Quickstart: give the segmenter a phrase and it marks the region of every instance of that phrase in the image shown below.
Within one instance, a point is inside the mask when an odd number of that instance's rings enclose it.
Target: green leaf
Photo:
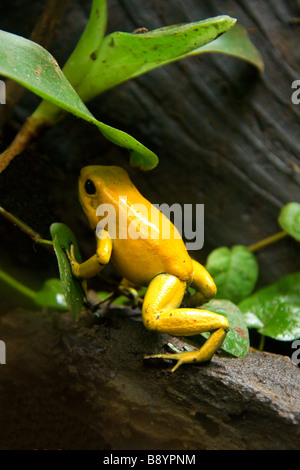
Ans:
[[[183,58],[196,49],[213,40],[233,26],[237,19],[224,15],[192,23],[170,26],[141,34],[134,34],[122,32],[114,32],[105,37],[98,52],[97,57],[93,64],[77,89],[78,93],[85,102],[97,95],[125,81],[138,76],[153,69]]]
[[[220,37],[211,42],[188,54],[189,56],[199,54],[212,52],[226,54],[248,62],[257,68],[262,74],[264,70],[264,63],[261,55],[257,49],[250,40],[246,30],[243,26],[236,24],[228,31]]]
[[[298,241],[300,241],[300,203],[294,202],[290,202],[284,206],[281,210],[278,220],[279,225],[290,235]]]
[[[248,331],[245,319],[238,306],[227,300],[219,299],[221,300],[214,299],[198,308],[218,313],[225,316],[229,320],[230,329],[227,334],[221,349],[236,357],[245,357],[249,349],[249,340]],[[204,336],[207,340],[209,333],[205,333],[200,336]]]
[[[62,291],[71,314],[72,318],[76,320],[78,319],[83,305],[83,288],[79,280],[73,276],[70,264],[64,249],[69,249],[70,243],[74,245],[74,252],[75,258],[80,264],[82,260],[80,255],[76,238],[71,231],[65,224],[59,223],[55,223],[51,225],[50,230],[56,255],[58,262]]]
[[[41,306],[51,307],[63,310],[66,310],[67,306],[63,292],[61,283],[60,279],[53,278],[46,280],[41,290],[37,292],[35,299],[36,303]]]
[[[257,328],[259,333],[277,340],[286,341],[291,341],[300,337],[300,273],[293,273],[282,278],[276,283],[272,285],[261,289],[251,296],[240,303],[239,308],[245,315],[249,328]]]
[[[158,163],[158,159],[156,155],[131,136],[122,131],[120,131],[95,119],[68,81],[61,70],[56,61],[49,52],[37,44],[29,40],[4,31],[0,31],[0,75],[8,77],[14,80],[27,88],[42,98],[49,101],[59,107],[97,126],[101,133],[109,140],[115,144],[124,147],[133,152],[133,163],[137,162],[136,156],[139,155],[138,164],[141,169],[146,170],[154,168]],[[48,104],[44,101],[31,116],[36,120],[51,125],[56,122],[58,117],[56,111],[51,117],[51,108],[53,112],[53,106],[48,109]],[[52,118],[55,122],[50,122]]]
[[[239,302],[253,291],[258,277],[259,270],[257,261],[254,255],[248,251],[246,247],[239,245],[230,248],[222,247],[216,249],[208,256],[206,268],[213,278],[217,287],[217,293],[216,298],[220,298],[229,300],[237,304]]]

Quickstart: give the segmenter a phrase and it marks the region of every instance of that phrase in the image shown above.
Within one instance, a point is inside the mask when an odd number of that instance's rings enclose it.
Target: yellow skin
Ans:
[[[121,287],[147,286],[147,291],[143,302],[142,313],[143,323],[147,329],[179,336],[195,335],[205,332],[212,333],[200,350],[194,351],[146,356],[177,360],[172,372],[184,363],[209,361],[218,348],[222,345],[229,327],[228,320],[224,316],[208,311],[192,308],[203,303],[215,296],[216,288],[214,281],[202,265],[191,259],[177,230],[171,222],[147,200],[139,192],[133,184],[125,170],[116,166],[88,166],[82,169],[79,180],[79,199],[92,229],[96,234],[97,246],[96,253],[81,265],[75,260],[72,248],[69,257],[74,275],[81,279],[87,279],[100,273],[110,259],[122,276]],[[96,215],[97,207],[104,204],[111,204],[115,209],[116,232],[112,238],[108,232],[109,224],[105,214]],[[195,289],[196,293],[189,298],[188,308],[179,308],[188,285]],[[122,238],[118,235],[121,222],[125,226],[126,236]],[[140,234],[139,238],[132,239],[132,228]],[[137,211],[137,204],[142,204],[145,210]],[[169,238],[163,237],[162,233],[170,233]]]

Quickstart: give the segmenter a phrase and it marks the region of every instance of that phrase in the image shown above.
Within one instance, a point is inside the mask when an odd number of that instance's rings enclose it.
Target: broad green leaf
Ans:
[[[71,231],[65,224],[59,223],[55,223],[51,225],[50,230],[56,255],[58,262],[62,291],[71,314],[74,319],[78,320],[83,304],[83,288],[79,280],[73,276],[71,268],[65,249],[69,249],[70,243],[74,245],[74,254],[77,261],[81,264],[81,258],[78,247],[76,238]]]
[[[300,203],[294,202],[290,202],[284,206],[281,210],[278,220],[279,225],[290,235],[298,241],[300,241]]]
[[[67,310],[67,305],[65,300],[60,279],[53,278],[46,280],[41,290],[37,292],[35,299],[36,303],[41,306],[51,307],[63,310]]]
[[[153,69],[183,58],[188,54],[218,37],[234,25],[236,19],[224,15],[192,23],[170,26],[141,34],[134,34],[122,32],[114,32],[105,37],[98,52],[96,60],[77,89],[78,93],[85,102],[102,92],[127,80],[138,76]]]
[[[207,310],[223,315],[228,319],[231,328],[227,334],[221,349],[234,356],[239,357],[245,357],[249,349],[249,340],[248,331],[245,319],[238,307],[230,301],[221,299],[220,300],[214,299],[209,302],[201,306],[200,309]],[[208,339],[209,336],[209,332],[201,335]]]
[[[254,255],[248,251],[246,247],[239,245],[230,248],[225,247],[221,247],[214,250],[208,257],[206,265],[206,268],[213,278],[217,287],[217,293],[216,298],[227,299],[237,304],[239,302],[250,294],[254,289],[258,276],[258,264]]]
[[[0,75],[8,77],[16,81],[30,90],[42,98],[49,101],[59,107],[97,126],[101,133],[109,140],[115,144],[126,148],[132,152],[132,160],[133,164],[138,164],[141,169],[146,170],[154,168],[157,164],[158,160],[156,155],[131,136],[125,133],[103,123],[94,118],[66,78],[55,60],[50,53],[36,43],[16,35],[0,30]],[[44,101],[32,116],[38,121],[47,122],[47,105]],[[51,113],[49,113],[49,120],[48,124],[52,125],[51,118]],[[53,118],[55,123],[57,119],[57,114]]]
[[[251,312],[247,312],[244,316],[248,329],[254,329],[252,328],[259,330],[264,326],[262,322],[258,319],[256,315]]]
[[[277,340],[286,341],[291,341],[300,337],[300,273],[294,273],[284,277],[276,283],[270,286],[261,289],[251,296],[240,303],[239,308],[245,316],[249,328],[257,328],[259,333]]]
[[[250,40],[246,30],[243,26],[237,24],[224,34],[213,41],[187,54],[190,56],[209,52],[226,54],[248,62],[257,68],[262,74],[264,70],[264,63],[261,55],[257,49]]]

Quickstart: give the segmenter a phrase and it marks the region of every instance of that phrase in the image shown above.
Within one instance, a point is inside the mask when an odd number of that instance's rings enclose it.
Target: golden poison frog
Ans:
[[[210,311],[195,308],[212,298],[216,293],[216,286],[210,275],[203,266],[189,256],[184,243],[178,231],[168,218],[146,199],[141,194],[133,184],[125,170],[116,166],[88,166],[82,169],[79,180],[79,199],[91,227],[95,232],[97,244],[96,253],[80,265],[75,259],[72,247],[68,254],[74,275],[81,280],[97,275],[111,260],[122,277],[121,287],[147,286],[142,308],[142,320],[147,329],[176,336],[187,336],[210,332],[210,336],[199,350],[146,356],[173,360],[177,361],[172,371],[176,370],[183,363],[197,363],[210,360],[218,348],[222,345],[230,325],[225,317]],[[186,307],[180,308],[186,290],[189,286],[197,291],[188,297]]]

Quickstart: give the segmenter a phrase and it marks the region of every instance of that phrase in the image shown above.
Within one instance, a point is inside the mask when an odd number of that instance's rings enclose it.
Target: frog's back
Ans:
[[[119,209],[119,216],[117,220],[117,231],[115,240],[113,240],[113,246],[112,261],[120,273],[129,280],[139,285],[147,285],[157,274],[164,273],[172,274],[185,281],[191,280],[193,273],[192,261],[187,251],[183,241],[178,231],[169,219],[147,200],[136,190],[137,193],[128,195],[126,208],[124,207]],[[124,226],[124,220],[126,220],[126,235],[125,239],[119,236]]]
[[[192,262],[187,252],[183,250],[177,243],[179,249],[175,252],[167,254],[162,245],[156,247],[154,244],[150,244],[143,240],[141,244],[137,245],[137,240],[133,240],[124,244],[124,240],[115,240],[112,256],[112,261],[121,275],[132,282],[137,285],[144,286],[148,285],[151,280],[157,275],[161,273],[166,273],[175,275],[180,279],[188,282],[192,279],[193,273]],[[128,255],[124,258],[124,250]],[[130,263],[127,256],[131,257]]]

